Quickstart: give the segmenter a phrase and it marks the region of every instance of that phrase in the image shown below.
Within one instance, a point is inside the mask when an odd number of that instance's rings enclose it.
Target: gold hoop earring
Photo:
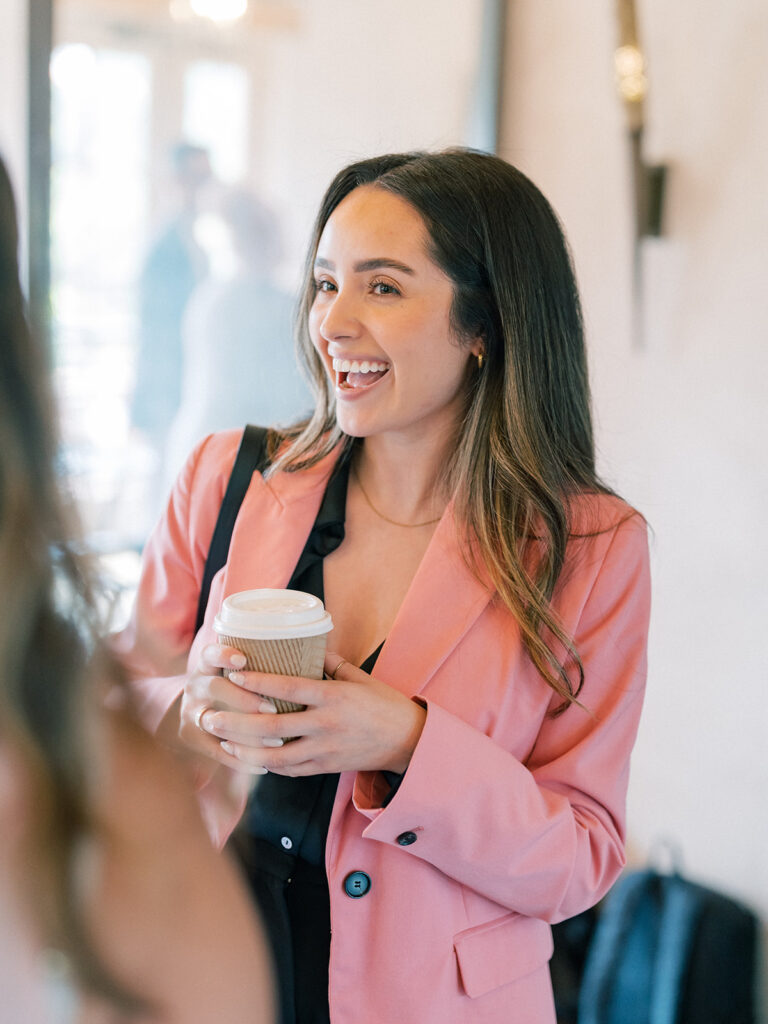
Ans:
[[[484,356],[482,352],[477,353],[477,360],[478,370],[482,370],[483,365],[484,361]]]

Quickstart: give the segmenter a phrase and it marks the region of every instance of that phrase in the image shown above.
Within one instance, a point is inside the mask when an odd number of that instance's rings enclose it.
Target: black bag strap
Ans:
[[[195,633],[199,631],[203,623],[213,578],[227,561],[232,533],[237,516],[254,472],[262,472],[268,466],[267,449],[267,428],[248,424],[245,428],[219,512],[206,561],[198,604]]]

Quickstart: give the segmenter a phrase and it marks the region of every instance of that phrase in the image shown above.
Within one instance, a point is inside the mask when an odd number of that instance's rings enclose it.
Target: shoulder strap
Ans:
[[[226,564],[232,534],[238,513],[254,472],[261,472],[267,467],[267,428],[249,425],[245,428],[220,509],[207,557],[199,598],[195,630],[196,635],[203,623],[213,577]]]

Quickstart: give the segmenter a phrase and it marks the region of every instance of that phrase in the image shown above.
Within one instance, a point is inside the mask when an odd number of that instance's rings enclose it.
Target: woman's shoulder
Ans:
[[[231,473],[243,435],[244,429],[237,428],[209,434],[199,442],[191,452],[183,469],[180,479],[187,478],[194,481],[202,479],[209,481],[218,478],[226,483]],[[342,449],[340,445],[314,463],[298,470],[280,470],[270,479],[274,480],[276,476],[290,478],[300,486],[303,481],[312,482],[315,478],[327,476],[339,458]],[[277,452],[275,457],[279,457],[289,443],[283,431],[277,428],[267,428],[276,436]]]
[[[196,477],[203,473],[206,477],[221,476],[228,478],[235,460],[244,430],[237,428],[222,431],[210,434],[199,441],[190,454],[182,472],[189,471]]]
[[[176,479],[171,496],[172,507],[176,509],[181,520],[185,521],[189,518],[193,526],[193,533],[202,530],[203,534],[212,529],[229,481],[243,436],[243,429],[236,428],[209,434],[197,443],[190,453]],[[254,474],[255,481],[259,474]]]
[[[576,540],[585,538],[605,536],[609,542],[619,531],[623,534],[646,534],[647,526],[646,521],[642,514],[625,500],[612,492],[600,491],[582,491],[570,497],[567,504],[569,539]]]
[[[631,574],[635,569],[644,571],[648,561],[648,528],[644,516],[624,499],[610,492],[589,491],[573,496],[568,500],[568,538],[565,561],[559,582],[560,589],[578,579],[589,587],[597,577]]]

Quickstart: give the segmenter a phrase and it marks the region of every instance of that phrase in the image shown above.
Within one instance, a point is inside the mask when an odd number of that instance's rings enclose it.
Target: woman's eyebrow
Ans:
[[[415,275],[415,270],[402,262],[386,257],[376,257],[356,262],[353,266],[353,270],[357,273],[386,268],[398,270],[404,273],[411,275]],[[332,261],[319,257],[315,261],[315,267],[331,270],[335,270],[335,265]]]
[[[356,262],[353,268],[355,272],[364,272],[384,268],[394,269],[410,275],[416,274],[414,269],[399,261],[385,257],[378,257]]]

